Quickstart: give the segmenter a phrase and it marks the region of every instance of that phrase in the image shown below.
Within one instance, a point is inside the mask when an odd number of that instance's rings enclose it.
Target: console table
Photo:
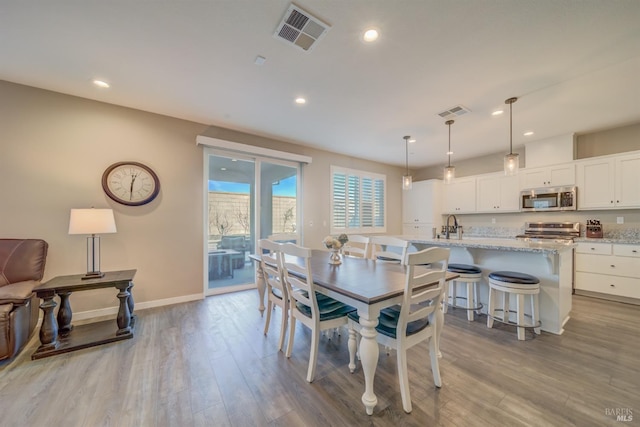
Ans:
[[[32,355],[33,360],[108,343],[132,338],[135,321],[133,297],[131,291],[136,270],[119,271],[106,272],[103,278],[83,280],[83,274],[56,277],[44,283],[35,289],[36,295],[43,300],[40,307],[43,311],[43,320],[39,335],[41,343],[39,347]],[[71,325],[72,312],[69,300],[70,293],[98,289],[115,288],[119,291],[117,295],[120,301],[118,314],[115,322],[111,320],[76,326]],[[60,299],[60,306],[56,318],[54,314],[54,309],[57,305],[53,298],[57,295]]]

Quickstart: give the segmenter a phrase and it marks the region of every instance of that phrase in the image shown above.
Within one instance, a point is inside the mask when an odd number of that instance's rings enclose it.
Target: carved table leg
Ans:
[[[57,339],[58,335],[58,326],[54,314],[54,309],[56,306],[54,299],[54,293],[52,292],[49,294],[42,296],[43,301],[40,306],[43,311],[43,319],[39,334],[41,344],[37,351],[43,351],[55,349],[58,347],[58,343]]]
[[[362,397],[362,401],[368,415],[373,415],[373,410],[377,403],[377,398],[374,392],[374,378],[379,356],[379,348],[376,340],[377,332],[374,327],[378,324],[378,319],[371,320],[367,319],[359,311],[360,318],[359,322],[362,326],[360,333],[362,337],[361,340],[359,353],[365,378],[365,391]]]
[[[58,330],[60,334],[65,334],[69,332],[73,329],[73,325],[71,325],[72,317],[72,312],[69,301],[69,297],[72,292],[59,292],[58,295],[60,298],[60,305],[57,316]]]
[[[261,316],[263,316],[265,308],[264,302],[266,286],[264,279],[263,273],[260,262],[255,261],[256,271],[256,284],[259,295],[259,306],[258,308],[261,313]]]
[[[130,326],[133,327],[135,322],[134,305],[134,300],[133,296],[132,289],[134,285],[131,281],[127,290],[129,293],[129,297],[127,301],[131,319]]]
[[[129,299],[131,295],[128,290],[130,287],[130,283],[126,283],[124,284],[119,284],[117,287],[119,291],[117,296],[120,300],[119,309],[117,317],[118,330],[116,334],[119,336],[121,335],[132,334],[130,325],[131,321],[131,313],[129,307]]]

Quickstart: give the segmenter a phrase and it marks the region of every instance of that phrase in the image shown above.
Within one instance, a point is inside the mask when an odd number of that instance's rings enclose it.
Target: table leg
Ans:
[[[259,306],[258,308],[261,313],[261,316],[263,316],[265,308],[264,301],[265,296],[266,286],[264,279],[263,273],[260,262],[255,261],[256,271],[256,284],[259,295]]]
[[[65,334],[69,332],[73,329],[73,325],[71,325],[72,317],[72,312],[69,301],[69,297],[72,292],[59,292],[58,295],[60,298],[60,307],[57,314],[58,330],[60,334]]]
[[[58,338],[58,326],[54,314],[54,309],[56,305],[54,298],[54,293],[52,292],[51,294],[42,296],[43,301],[40,306],[43,311],[43,319],[39,334],[41,344],[38,350],[49,350],[56,349],[58,346],[57,336]]]
[[[119,309],[117,317],[118,330],[116,334],[118,336],[122,335],[131,334],[131,329],[130,325],[131,321],[131,313],[129,307],[129,299],[131,295],[128,290],[131,286],[130,282],[123,284],[119,284],[117,287],[119,291],[117,296],[120,300]]]
[[[377,403],[377,398],[374,392],[374,378],[379,356],[379,350],[376,338],[377,334],[375,327],[378,323],[378,319],[370,320],[366,318],[359,312],[360,319],[359,322],[362,327],[360,333],[362,337],[360,345],[360,357],[365,379],[365,391],[362,397],[362,401],[368,415],[373,415],[373,410]]]
[[[130,326],[133,328],[134,327],[135,317],[136,317],[134,313],[134,300],[133,296],[132,289],[134,285],[131,281],[127,290],[129,293],[129,297],[127,301],[131,318]]]

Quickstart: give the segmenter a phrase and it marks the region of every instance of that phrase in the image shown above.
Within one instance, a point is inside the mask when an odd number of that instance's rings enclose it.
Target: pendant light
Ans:
[[[412,137],[408,136],[404,136],[403,139],[405,140],[406,154],[406,173],[402,178],[402,189],[405,190],[410,190],[412,187],[412,177],[409,173],[408,162],[408,145],[409,139]]]
[[[507,176],[511,175],[515,175],[518,173],[519,165],[519,154],[513,153],[512,146],[512,137],[513,133],[512,128],[512,104],[517,101],[518,97],[513,97],[505,100],[505,104],[509,104],[510,114],[510,153],[504,156],[504,172]]]
[[[449,137],[448,150],[447,154],[448,156],[448,165],[444,169],[444,183],[449,184],[455,177],[455,167],[451,165],[450,159],[452,154],[451,147],[451,126],[454,122],[454,120],[449,120],[444,123],[448,126]]]

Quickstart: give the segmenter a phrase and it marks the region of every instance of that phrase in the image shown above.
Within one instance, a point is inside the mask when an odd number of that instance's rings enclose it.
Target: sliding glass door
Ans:
[[[208,150],[206,155],[207,187],[205,232],[207,241],[205,294],[215,294],[245,289],[255,286],[254,267],[248,256],[256,251],[258,238],[269,238],[280,241],[298,242],[299,207],[298,186],[300,175],[300,169],[297,163],[275,161],[246,155],[239,155],[217,150]]]

